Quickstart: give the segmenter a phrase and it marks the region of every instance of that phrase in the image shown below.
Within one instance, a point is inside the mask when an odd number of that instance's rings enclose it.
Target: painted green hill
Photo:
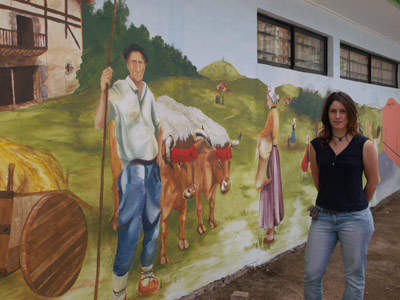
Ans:
[[[200,69],[199,74],[212,80],[219,80],[232,81],[241,78],[246,77],[240,74],[233,65],[228,62],[223,60],[219,60],[209,64],[201,70]]]
[[[299,96],[301,89],[300,87],[295,87],[294,85],[290,84],[285,84],[276,88],[276,92],[282,97],[287,97],[291,98]]]

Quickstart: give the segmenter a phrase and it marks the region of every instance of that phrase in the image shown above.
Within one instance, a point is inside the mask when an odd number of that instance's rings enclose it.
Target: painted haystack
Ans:
[[[20,193],[30,193],[35,192],[66,189],[67,187],[66,181],[63,175],[61,166],[58,160],[49,152],[21,144],[10,141],[5,138],[0,136],[0,190],[7,190],[8,170],[9,163],[15,163],[13,191]]]

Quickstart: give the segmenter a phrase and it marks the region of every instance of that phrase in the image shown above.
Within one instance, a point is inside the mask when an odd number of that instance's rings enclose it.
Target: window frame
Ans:
[[[344,42],[341,41],[340,46],[340,50],[343,49],[357,53],[365,55],[368,57],[368,65],[367,63],[368,71],[368,80],[364,80],[340,75],[340,78],[348,80],[356,81],[371,84],[377,85],[394,88],[399,88],[398,81],[399,62],[377,55],[373,54],[369,52],[349,45]],[[395,81],[394,85],[388,84],[383,83],[375,81],[372,80],[372,58],[382,61],[386,62],[395,66]],[[341,67],[341,63],[340,65],[340,74],[342,70]]]
[[[328,38],[315,32],[306,29],[283,21],[275,19],[257,11],[257,21],[260,20],[270,24],[284,28],[289,30],[290,34],[290,41],[291,47],[290,56],[290,65],[274,62],[258,58],[258,53],[259,51],[257,43],[257,59],[258,63],[270,65],[303,72],[317,74],[327,76],[328,72],[328,48],[327,50],[328,42]],[[310,37],[321,41],[324,47],[323,51],[324,51],[323,57],[324,61],[322,65],[323,69],[322,71],[296,66],[296,50],[295,52],[296,41],[295,34],[296,32]],[[263,32],[259,31],[257,27],[257,34],[263,34]]]
[[[366,80],[360,79],[347,76],[342,76],[340,73],[340,78],[356,81],[364,83],[369,83],[371,78],[371,71],[370,73],[371,67],[371,59],[369,53],[357,48],[344,44],[341,43],[340,46],[340,51],[342,48],[352,52],[366,56],[367,56],[368,62],[367,64],[368,74],[367,73],[368,79]],[[341,63],[339,61],[340,67],[340,72],[342,71],[341,67]],[[341,59],[341,54],[340,52],[339,58]]]

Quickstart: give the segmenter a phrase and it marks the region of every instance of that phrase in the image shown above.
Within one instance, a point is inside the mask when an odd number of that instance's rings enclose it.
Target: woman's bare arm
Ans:
[[[317,191],[319,190],[319,169],[316,158],[316,153],[314,148],[311,144],[310,151],[310,166],[313,179],[315,187],[316,187]]]
[[[364,192],[369,203],[372,198],[374,194],[379,180],[378,161],[378,157],[374,146],[370,139],[365,142],[363,149],[363,161],[364,171],[366,179],[366,184],[364,188]]]

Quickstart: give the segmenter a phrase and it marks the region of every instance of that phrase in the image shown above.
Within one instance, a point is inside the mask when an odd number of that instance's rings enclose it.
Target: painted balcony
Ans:
[[[5,58],[31,57],[38,56],[42,54],[47,51],[47,46],[46,35],[41,33],[26,32],[13,30],[4,29],[0,28],[0,58],[4,59]]]

